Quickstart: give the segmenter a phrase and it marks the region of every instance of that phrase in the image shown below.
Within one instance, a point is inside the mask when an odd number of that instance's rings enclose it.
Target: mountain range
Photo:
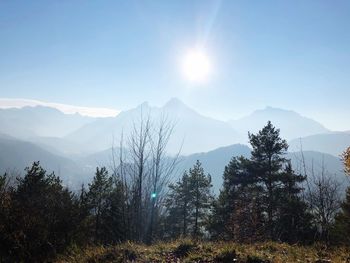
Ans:
[[[0,173],[2,174],[6,172],[16,177],[22,175],[24,168],[30,166],[35,161],[40,161],[41,165],[50,172],[53,171],[63,180],[65,184],[74,188],[84,181],[88,180],[90,176],[90,173],[85,172],[83,167],[79,166],[76,162],[66,157],[65,157],[51,153],[32,143],[13,138],[2,134],[0,134]]]
[[[94,120],[94,118],[82,116],[78,114],[65,114],[55,108],[40,106],[33,107],[14,108],[4,109],[0,109],[0,133],[9,134],[17,138],[26,139],[39,136],[62,137],[84,125]]]
[[[167,149],[170,154],[178,152],[181,147],[181,161],[178,168],[179,174],[185,169],[189,169],[197,159],[201,161],[205,169],[212,175],[214,187],[217,190],[221,184],[221,179],[224,167],[232,157],[240,155],[249,156],[251,150],[248,146],[248,131],[254,133],[263,127],[269,119],[281,132],[281,136],[288,140],[290,147],[288,157],[292,159],[294,168],[300,171],[301,149],[308,166],[324,163],[331,174],[336,174],[339,180],[344,177],[339,155],[350,143],[350,132],[339,132],[331,131],[318,122],[303,116],[293,111],[269,107],[256,111],[249,115],[240,119],[226,122],[207,117],[195,111],[177,99],[173,98],[161,107],[154,107],[145,102],[132,109],[120,112],[116,117],[100,118],[83,117],[78,114],[64,114],[56,109],[42,106],[0,110],[0,172],[11,169],[21,171],[33,161],[40,160],[44,167],[60,174],[67,184],[76,185],[92,177],[96,165],[109,165],[111,154],[110,148],[119,142],[122,133],[126,135],[130,134],[134,124],[141,116],[148,117],[155,122],[164,116],[174,124],[174,130]]]
[[[134,123],[138,121],[142,112],[144,118],[148,117],[156,122],[164,115],[167,119],[174,124],[174,131],[169,142],[168,149],[170,153],[174,153],[178,152],[180,147],[183,154],[188,154],[196,152],[207,151],[225,145],[236,143],[239,141],[239,135],[229,123],[213,119],[202,115],[193,110],[177,99],[171,99],[162,107],[151,107],[148,103],[144,103],[133,109],[122,112],[117,116],[113,118],[98,119],[83,126],[65,137],[65,139],[76,142],[80,144],[88,144],[94,141],[93,150],[102,150],[112,146],[113,142],[113,138],[118,142],[122,132],[125,134],[130,134]]]
[[[289,140],[296,138],[317,134],[326,133],[330,131],[318,122],[312,119],[303,116],[293,111],[270,107],[266,107],[265,109],[257,110],[251,114],[247,116],[237,120],[233,120],[229,121],[232,127],[242,134],[247,134],[248,132],[255,133],[259,131],[266,123],[269,119],[275,126],[281,130],[281,135],[284,139]]]
[[[343,152],[345,147],[350,145],[350,132],[327,132],[329,133],[318,134],[312,135],[297,139],[294,139],[289,142],[289,146],[290,150],[294,151],[307,150],[312,150],[326,153],[331,154],[335,156],[339,156]]]

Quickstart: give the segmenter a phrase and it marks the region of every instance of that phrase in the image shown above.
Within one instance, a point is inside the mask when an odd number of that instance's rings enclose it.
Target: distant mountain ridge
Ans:
[[[75,187],[88,179],[90,175],[81,167],[72,160],[68,158],[50,153],[32,143],[19,140],[8,137],[0,136],[0,173],[10,172],[14,171],[20,175],[24,173],[24,169],[29,166],[35,161],[40,161],[41,165],[50,172],[54,171],[56,175],[60,176],[64,180],[64,184]]]
[[[23,141],[4,135],[0,135],[0,174],[8,170],[14,170],[23,174],[23,169],[31,164],[35,161],[39,161],[49,172],[54,171],[63,179],[65,184],[69,185],[71,188],[76,189],[83,183],[88,183],[94,174],[96,166],[105,166],[110,169],[112,162],[112,150],[108,149],[101,152],[97,152],[91,155],[70,157],[62,155],[62,156],[52,153],[32,143]],[[176,181],[184,171],[190,169],[197,160],[201,161],[206,172],[211,174],[214,192],[217,194],[222,184],[222,177],[224,169],[232,157],[239,156],[249,157],[251,149],[247,145],[237,144],[222,147],[206,152],[180,156],[180,161],[173,175],[172,181]],[[303,153],[299,152],[289,152],[286,157],[291,159],[293,167],[296,172],[304,173],[303,159],[305,160],[306,168],[309,175],[314,171],[316,174],[320,174],[323,164],[326,171],[333,176],[341,183],[345,182],[345,177],[342,164],[340,159],[332,155],[314,151],[304,151]],[[348,184],[343,184],[344,188]]]
[[[248,131],[252,133],[255,133],[261,129],[267,122],[267,121],[271,121],[275,127],[279,128],[281,132],[281,136],[287,140],[316,134],[325,133],[330,131],[318,122],[312,119],[303,116],[293,111],[270,107],[266,107],[265,109],[257,110],[251,114],[247,116],[237,120],[233,120],[229,121],[233,128],[241,133],[242,135],[247,136]]]
[[[82,116],[78,114],[65,114],[58,110],[50,107],[39,106],[31,107],[27,106],[19,109],[15,108],[5,109],[0,109],[0,132],[22,139],[27,139],[36,136],[42,136],[61,137],[94,120],[94,118]]]
[[[179,163],[177,166],[173,175],[172,181],[177,181],[184,171],[191,169],[197,160],[201,162],[205,172],[211,175],[214,193],[218,193],[222,185],[222,178],[225,167],[233,157],[242,156],[248,158],[250,158],[251,148],[246,145],[237,144],[227,146],[218,148],[211,151],[191,154],[189,155],[183,155],[179,157]],[[286,154],[286,158],[291,160],[293,169],[297,173],[306,174],[311,178],[314,172],[316,176],[322,173],[322,169],[329,175],[334,177],[337,181],[341,183],[344,188],[348,185],[341,160],[333,155],[315,151],[306,151],[302,152],[298,151],[295,152],[291,151]],[[82,158],[79,162],[85,166],[93,167],[96,166],[103,166],[110,167],[112,164],[112,149],[108,149]]]
[[[168,153],[175,153],[181,148],[181,161],[173,176],[175,181],[187,169],[191,168],[197,159],[203,163],[204,170],[211,174],[215,191],[217,194],[222,183],[222,175],[225,167],[233,156],[250,156],[250,149],[247,145],[248,141],[247,132],[255,133],[263,127],[269,119],[274,125],[281,130],[281,136],[289,141],[290,147],[287,157],[292,159],[293,168],[297,171],[302,171],[301,159],[304,157],[309,174],[311,167],[320,170],[320,164],[324,163],[328,171],[339,181],[345,179],[339,155],[350,143],[350,132],[332,132],[316,121],[305,117],[295,112],[269,107],[254,112],[250,115],[235,121],[225,122],[204,116],[189,107],[180,100],[173,98],[161,107],[152,107],[146,102],[132,109],[120,112],[116,117],[98,118],[84,117],[78,114],[65,114],[55,109],[48,107],[25,107],[21,109],[0,109],[0,173],[12,168],[23,173],[23,169],[34,161],[39,161],[49,171],[54,171],[61,176],[65,183],[76,188],[83,182],[89,182],[94,173],[96,166],[111,166],[111,146],[118,146],[121,133],[126,137],[130,134],[133,124],[138,121],[142,113],[143,117],[150,116],[151,120],[157,122],[162,115],[175,124],[174,132],[168,146]],[[303,156],[301,156],[300,145],[302,145]]]
[[[328,132],[330,133],[317,134],[291,140],[289,143],[290,147],[293,151],[304,150],[310,151],[310,150],[322,152],[330,154],[339,157],[342,152],[344,152],[347,147],[350,146],[350,132]]]
[[[126,138],[131,131],[133,122],[137,122],[142,112],[145,118],[148,114],[153,121],[158,121],[161,115],[166,116],[175,124],[173,136],[169,142],[169,151],[173,153],[178,151],[182,147],[182,154],[190,154],[198,152],[207,152],[222,147],[237,143],[248,144],[247,132],[257,133],[270,119],[276,128],[281,129],[281,136],[289,141],[291,145],[291,150],[300,151],[300,139],[302,137],[303,149],[328,153],[337,156],[350,144],[348,132],[332,132],[316,121],[301,115],[293,111],[270,107],[255,111],[251,114],[240,119],[227,122],[218,120],[204,116],[194,110],[178,99],[173,98],[161,107],[154,107],[145,102],[134,108],[123,111],[115,117],[97,118],[85,117],[78,114],[65,114],[54,108],[44,106],[4,109],[0,109],[0,133],[11,135],[12,137],[31,142],[52,153],[64,156],[91,154],[110,148],[114,144],[118,144],[122,131]]]
[[[164,115],[170,122],[174,123],[174,132],[169,142],[169,151],[175,153],[182,147],[182,152],[186,154],[198,151],[207,151],[222,146],[238,142],[238,134],[228,123],[207,117],[200,114],[190,108],[178,99],[173,98],[162,107],[151,107],[147,103],[143,103],[137,107],[127,111],[123,111],[117,116],[113,118],[99,119],[82,127],[64,138],[83,144],[90,142],[94,142],[95,146],[100,150],[108,148],[112,146],[112,137],[118,141],[122,133],[129,134],[132,128],[134,122],[138,122],[142,113],[144,119],[149,115],[152,121],[157,122]]]

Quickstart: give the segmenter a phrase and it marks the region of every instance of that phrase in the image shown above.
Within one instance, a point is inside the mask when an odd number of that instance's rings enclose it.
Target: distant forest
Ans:
[[[145,118],[135,125],[131,133],[122,138],[113,158],[113,168],[97,167],[93,180],[87,185],[82,185],[79,191],[72,191],[64,186],[60,178],[42,168],[39,161],[25,169],[26,173],[23,177],[15,177],[11,174],[0,175],[0,262],[40,262],[47,261],[73,247],[83,247],[89,245],[112,245],[127,241],[151,244],[160,240],[172,240],[178,238],[190,238],[196,240],[232,241],[246,243],[250,243],[268,240],[293,244],[312,244],[316,242],[322,242],[328,245],[350,245],[350,187],[344,195],[338,182],[325,172],[304,173],[298,174],[294,171],[290,161],[285,157],[288,147],[287,141],[280,137],[280,132],[270,121],[256,134],[248,134],[251,150],[251,157],[233,157],[224,169],[222,186],[219,194],[215,196],[212,190],[211,176],[203,168],[199,160],[175,182],[171,176],[178,165],[179,155],[169,158],[166,151],[167,144],[175,126],[165,119],[156,126],[149,118]],[[343,153],[344,171],[350,175],[350,147]]]

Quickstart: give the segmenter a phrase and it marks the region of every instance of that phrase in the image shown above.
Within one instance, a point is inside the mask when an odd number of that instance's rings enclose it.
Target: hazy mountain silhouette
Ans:
[[[290,145],[290,149],[296,151],[300,151],[302,145],[302,150],[312,150],[326,153],[331,154],[337,157],[346,149],[346,147],[350,146],[350,132],[334,132],[330,133],[312,135],[298,139],[291,140],[289,143]]]
[[[274,126],[280,129],[282,138],[284,138],[288,140],[300,137],[322,133],[330,131],[321,124],[314,120],[303,116],[293,111],[270,107],[266,107],[265,109],[255,111],[251,114],[247,116],[237,120],[231,120],[230,123],[234,129],[241,133],[243,138],[247,138],[248,131],[252,133],[256,133],[258,131],[270,120]]]
[[[121,112],[118,116],[111,118],[99,119],[84,126],[66,137],[67,139],[82,144],[89,144],[97,150],[102,150],[111,147],[113,138],[117,144],[122,133],[129,135],[134,123],[138,124],[142,112],[143,118],[150,116],[153,122],[158,122],[162,116],[174,123],[174,132],[169,143],[169,151],[173,153],[178,151],[182,144],[182,153],[186,154],[201,151],[208,151],[224,145],[228,145],[238,141],[238,134],[228,123],[203,116],[192,109],[177,99],[171,99],[162,107],[150,107],[148,103],[144,103],[133,109]]]
[[[152,107],[146,101],[135,108],[121,112],[116,117],[100,118],[85,117],[78,114],[71,115],[65,114],[53,108],[40,106],[32,107],[25,107],[21,109],[0,109],[0,132],[18,138],[33,142],[49,152],[60,155],[85,154],[101,151],[118,144],[122,133],[127,137],[131,132],[133,124],[140,120],[141,111],[144,119],[149,115],[152,120],[156,122],[164,115],[175,124],[173,136],[169,143],[169,151],[175,153],[182,146],[181,154],[189,154],[199,152],[206,152],[221,147],[237,143],[248,144],[247,135],[248,131],[255,133],[265,125],[269,119],[276,127],[281,129],[281,136],[291,141],[292,150],[298,150],[296,141],[291,139],[310,136],[304,139],[304,150],[314,150],[338,155],[340,149],[348,144],[347,134],[328,135],[329,131],[321,124],[311,119],[302,116],[296,112],[269,107],[254,112],[248,116],[228,123],[204,116],[195,111],[178,99],[174,98],[161,107]]]
[[[64,138],[56,137],[43,137],[35,136],[37,137],[32,137],[27,139],[27,141],[31,142],[37,145],[43,149],[57,155],[66,156],[84,155],[89,153],[89,147],[85,145],[79,144],[77,143]]]
[[[84,172],[83,167],[78,166],[75,162],[67,158],[53,154],[43,149],[32,143],[14,139],[8,136],[0,136],[0,172],[3,173],[7,171],[23,174],[25,167],[30,166],[35,161],[40,161],[41,165],[50,172],[53,171],[63,179],[65,184],[76,187],[78,185],[90,175],[90,174]]]
[[[214,188],[217,192],[221,184],[224,167],[232,157],[242,155],[248,157],[250,153],[249,147],[245,145],[232,144],[239,142],[248,143],[247,134],[248,130],[254,133],[261,129],[269,119],[276,127],[281,129],[281,136],[290,140],[290,150],[298,153],[289,154],[295,169],[301,170],[300,140],[295,138],[302,137],[304,156],[307,166],[315,166],[323,162],[331,173],[336,174],[339,178],[343,176],[341,163],[339,158],[327,154],[338,156],[350,142],[350,133],[338,133],[330,132],[318,122],[302,116],[295,112],[268,107],[262,110],[258,110],[245,118],[227,123],[203,116],[192,109],[179,100],[174,98],[161,107],[152,107],[147,103],[143,103],[135,108],[121,112],[117,117],[103,118],[93,118],[64,114],[55,109],[44,107],[27,107],[20,109],[12,109],[0,110],[0,119],[2,123],[0,130],[0,140],[1,149],[0,164],[3,171],[8,168],[15,168],[21,170],[32,162],[38,160],[48,169],[60,173],[67,183],[80,183],[93,175],[96,166],[110,166],[112,162],[110,149],[112,145],[117,146],[122,132],[128,137],[134,124],[138,122],[142,113],[143,119],[149,116],[154,121],[158,121],[163,115],[175,124],[174,133],[168,147],[170,153],[177,152],[182,144],[181,161],[174,178],[178,177],[185,169],[190,169],[197,159],[203,163],[203,167],[212,175]],[[15,139],[15,137],[25,139],[31,143]]]
[[[34,107],[24,107],[20,109],[15,108],[5,109],[0,109],[0,132],[19,138],[26,139],[37,136],[61,137],[94,120],[94,118],[82,116],[78,114],[65,114],[58,110],[53,108],[40,106],[36,106]]]

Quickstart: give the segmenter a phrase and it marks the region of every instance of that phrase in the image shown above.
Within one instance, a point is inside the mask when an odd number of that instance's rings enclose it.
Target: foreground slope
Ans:
[[[314,246],[310,246],[290,245],[282,243],[265,242],[265,243],[246,244],[227,242],[195,242],[187,240],[188,241],[177,241],[165,243],[158,243],[152,246],[148,246],[130,243],[126,243],[114,246],[106,247],[89,247],[85,249],[72,251],[58,257],[55,263],[72,262],[80,263],[85,262],[132,262],[136,263],[147,262],[157,262],[180,263],[184,262],[219,263],[227,262],[248,263],[292,263],[299,262],[322,263],[330,262],[337,263],[350,262],[350,249],[343,247],[327,247],[322,245]]]

